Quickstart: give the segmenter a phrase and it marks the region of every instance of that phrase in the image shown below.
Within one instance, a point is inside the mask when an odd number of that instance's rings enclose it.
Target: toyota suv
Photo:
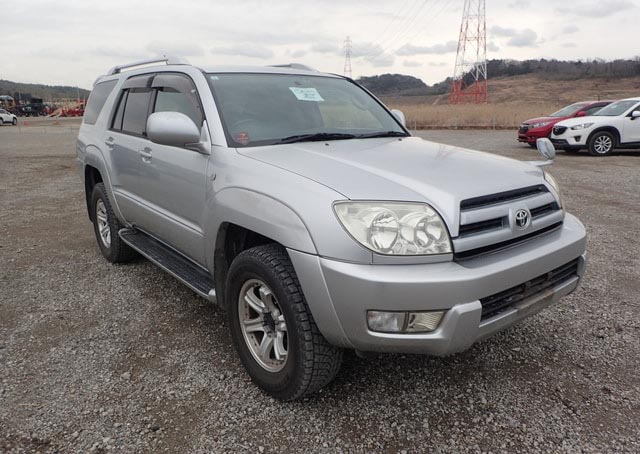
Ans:
[[[585,229],[578,219],[566,212],[557,182],[541,167],[549,162],[527,163],[411,137],[400,111],[389,111],[379,100],[351,79],[321,72],[296,64],[273,67],[223,67],[200,69],[176,58],[116,66],[94,84],[77,141],[77,157],[83,178],[88,212],[102,255],[111,262],[126,262],[140,254],[206,299],[214,301],[227,312],[230,333],[241,360],[252,380],[270,395],[288,401],[316,391],[334,379],[346,348],[360,352],[400,352],[446,355],[466,350],[474,343],[531,316],[575,290],[585,270]]]

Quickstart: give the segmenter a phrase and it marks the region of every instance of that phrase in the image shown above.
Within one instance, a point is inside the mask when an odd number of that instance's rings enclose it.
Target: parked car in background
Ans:
[[[602,156],[610,154],[616,148],[640,148],[640,97],[621,100],[609,105],[590,116],[571,119],[559,122],[554,126],[551,139],[555,146],[570,151],[579,151],[586,148],[592,156]]]
[[[0,125],[8,124],[17,125],[17,117],[13,114],[4,109],[0,109]]]
[[[527,120],[522,123],[518,131],[518,141],[526,143],[535,149],[537,139],[541,138],[550,137],[553,127],[559,122],[571,118],[588,116],[593,114],[602,108],[612,103],[614,101],[585,101],[572,104],[546,117],[541,117]]]

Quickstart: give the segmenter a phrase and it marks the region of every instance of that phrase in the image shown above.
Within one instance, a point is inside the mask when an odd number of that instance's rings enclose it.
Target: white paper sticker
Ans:
[[[305,101],[323,102],[324,100],[315,88],[307,88],[293,87],[289,87],[298,100]]]

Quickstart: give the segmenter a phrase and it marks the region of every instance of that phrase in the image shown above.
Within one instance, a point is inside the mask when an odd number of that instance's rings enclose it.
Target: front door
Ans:
[[[640,143],[640,118],[635,118],[631,117],[631,113],[635,111],[640,111],[640,104],[633,109],[629,115],[624,118],[623,135],[623,139],[624,143]]]

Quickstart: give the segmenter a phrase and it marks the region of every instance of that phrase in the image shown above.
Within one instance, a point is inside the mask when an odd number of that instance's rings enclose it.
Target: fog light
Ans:
[[[430,332],[436,330],[440,323],[444,315],[444,311],[415,312],[397,312],[375,311],[367,311],[367,321],[369,329],[376,332],[391,333],[419,333]]]
[[[406,316],[406,312],[393,312],[371,311],[367,311],[367,320],[369,328],[373,331],[382,332],[395,333],[402,332],[405,324]]]
[[[444,312],[442,311],[434,311],[432,312],[425,312],[409,313],[408,318],[408,322],[406,328],[406,332],[427,332],[434,331],[438,326],[443,316]]]

